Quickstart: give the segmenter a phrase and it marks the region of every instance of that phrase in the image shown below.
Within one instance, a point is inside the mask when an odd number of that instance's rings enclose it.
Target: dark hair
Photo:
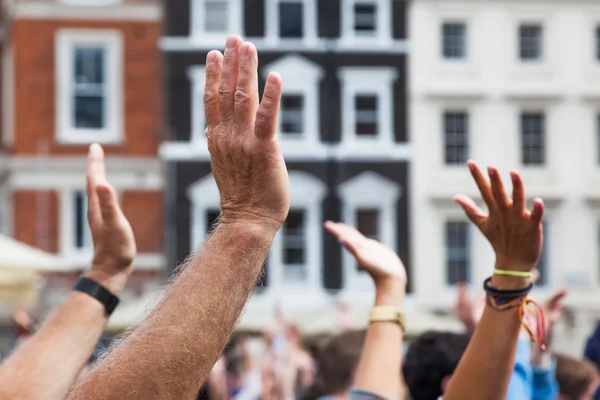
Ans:
[[[442,382],[445,377],[452,375],[469,343],[470,335],[466,334],[458,334],[447,332],[440,332],[428,331],[418,337],[411,343],[404,361],[403,374],[413,400],[437,400],[442,394]]]
[[[571,400],[578,400],[586,394],[592,384],[596,382],[598,378],[598,371],[592,363],[586,360],[577,359],[563,354],[555,354],[556,362],[556,377],[559,387],[561,395]]]
[[[317,372],[314,384],[302,395],[302,400],[314,400],[319,397],[336,393],[348,390],[352,384],[354,372],[359,361],[366,333],[363,329],[358,331],[347,331],[327,339],[317,352],[316,360]]]

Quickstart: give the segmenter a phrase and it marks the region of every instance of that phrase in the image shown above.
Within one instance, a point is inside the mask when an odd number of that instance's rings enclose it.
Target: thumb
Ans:
[[[99,199],[100,207],[101,214],[104,221],[111,221],[115,219],[119,211],[118,203],[116,198],[116,194],[111,186],[105,183],[97,184],[96,191]]]

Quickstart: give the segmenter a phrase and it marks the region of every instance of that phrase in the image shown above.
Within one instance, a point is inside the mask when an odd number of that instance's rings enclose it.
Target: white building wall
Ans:
[[[467,168],[444,166],[442,115],[444,109],[466,109],[469,114],[469,156],[483,165],[495,164],[503,173],[509,186],[508,171],[514,167],[523,173],[529,197],[540,196],[545,200],[549,225],[549,286],[540,292],[566,284],[573,288],[569,301],[573,304],[593,303],[600,309],[599,227],[600,219],[600,173],[597,116],[600,112],[600,63],[595,60],[595,29],[600,23],[600,3],[584,0],[565,2],[550,0],[494,1],[414,0],[410,14],[411,55],[409,62],[411,140],[413,151],[411,179],[413,246],[413,286],[420,304],[442,306],[455,297],[456,291],[445,284],[444,218],[450,216],[462,216],[462,211],[452,203],[452,197],[459,192],[480,198]],[[539,168],[521,166],[519,119],[520,110],[529,108],[546,111],[546,166]],[[524,65],[517,57],[517,35],[519,22],[538,22],[544,26],[544,57],[541,63]],[[465,61],[447,62],[441,56],[441,25],[444,20],[463,21],[467,26],[467,56]],[[471,236],[472,283],[476,290],[491,271],[494,259],[491,248],[475,229]]]

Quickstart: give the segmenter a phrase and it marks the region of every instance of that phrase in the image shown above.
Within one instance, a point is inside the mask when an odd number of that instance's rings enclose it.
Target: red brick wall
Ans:
[[[33,155],[40,146],[47,147],[47,152],[56,155],[83,155],[87,150],[87,146],[69,145],[58,145],[55,140],[55,34],[59,28],[118,29],[123,33],[124,65],[123,77],[124,87],[124,142],[117,146],[105,146],[107,153],[116,155],[155,156],[161,138],[162,122],[160,53],[158,47],[158,40],[161,34],[161,26],[158,22],[134,21],[20,20],[16,20],[10,28],[15,50],[15,122],[13,154],[22,155]]]
[[[162,252],[163,248],[164,219],[163,202],[163,192],[135,191],[123,191],[122,198],[122,202],[123,212],[130,222],[134,231],[137,245],[138,253],[151,253]]]
[[[59,230],[58,219],[58,197],[56,192],[52,191],[15,191],[13,194],[13,231],[15,239],[25,243],[53,253],[58,253]]]

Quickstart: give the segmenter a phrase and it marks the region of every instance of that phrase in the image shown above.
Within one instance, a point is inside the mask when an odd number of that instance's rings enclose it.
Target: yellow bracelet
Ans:
[[[494,269],[494,275],[500,275],[517,277],[521,277],[528,278],[532,277],[532,272],[512,271],[504,270]]]

